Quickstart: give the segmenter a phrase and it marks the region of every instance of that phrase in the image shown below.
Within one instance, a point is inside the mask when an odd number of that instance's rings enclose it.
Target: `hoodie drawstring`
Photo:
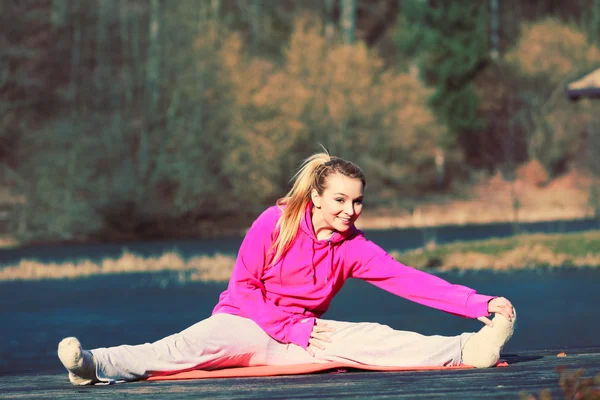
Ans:
[[[329,243],[328,250],[328,255],[330,259],[329,270],[325,278],[325,282],[328,282],[330,276],[332,276],[333,272],[333,244],[331,240],[329,240],[328,243]]]
[[[316,253],[315,247],[315,243],[314,241],[310,241],[312,242],[312,249],[311,260],[312,272],[313,284],[316,285],[316,267],[314,262],[314,258]]]
[[[327,258],[329,258],[329,268],[325,276],[325,282],[328,282],[333,273],[333,242],[331,239],[327,241]],[[316,242],[312,240],[312,245],[311,247],[312,251],[311,258],[312,276],[313,282],[316,286],[317,280],[317,273],[314,258],[316,254],[316,250],[315,248]]]

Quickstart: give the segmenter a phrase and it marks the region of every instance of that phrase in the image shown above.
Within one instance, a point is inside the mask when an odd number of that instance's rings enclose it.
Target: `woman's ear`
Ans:
[[[316,189],[312,189],[311,194],[311,199],[313,203],[316,208],[321,208],[321,199]]]

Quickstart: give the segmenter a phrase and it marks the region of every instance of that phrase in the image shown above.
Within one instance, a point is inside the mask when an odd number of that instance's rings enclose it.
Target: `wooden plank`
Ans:
[[[584,368],[588,377],[600,372],[600,348],[581,349],[570,352],[563,358],[556,357],[559,351],[552,350],[523,352],[502,356],[510,363],[510,367],[479,370],[466,370],[399,372],[358,372],[317,374],[279,377],[245,378],[231,378],[212,380],[136,382],[106,386],[74,387],[68,382],[66,373],[0,377],[0,398],[76,399],[87,398],[98,399],[137,396],[150,399],[161,399],[166,397],[189,398],[242,399],[304,398],[335,399],[351,397],[379,399],[394,398],[436,397],[461,399],[470,398],[517,398],[520,391],[536,394],[543,388],[552,389],[554,398],[562,398],[555,367],[564,366],[573,371],[578,368]]]

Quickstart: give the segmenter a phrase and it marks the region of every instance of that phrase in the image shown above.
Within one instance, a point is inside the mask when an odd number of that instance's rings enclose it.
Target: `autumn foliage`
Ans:
[[[506,53],[493,63],[487,59],[486,42],[479,36],[475,50],[461,47],[474,35],[485,35],[487,12],[484,4],[467,13],[456,7],[433,9],[434,25],[404,33],[413,38],[423,33],[425,40],[409,49],[398,46],[394,58],[373,43],[374,32],[356,32],[357,41],[347,40],[351,30],[336,35],[331,19],[323,18],[323,2],[299,2],[258,10],[248,2],[142,1],[95,1],[84,7],[77,2],[31,0],[6,4],[0,14],[2,25],[11,24],[11,46],[6,63],[0,64],[0,190],[10,194],[8,217],[2,229],[23,240],[139,237],[210,234],[226,227],[241,227],[289,188],[289,180],[302,160],[323,146],[335,155],[358,162],[367,174],[369,207],[396,205],[406,199],[459,192],[481,168],[488,172],[516,170],[521,163],[535,161],[548,180],[574,166],[599,174],[593,154],[598,145],[597,105],[588,101],[567,104],[560,86],[600,62],[600,52],[580,26],[567,24],[554,17],[524,22],[521,32],[508,44]],[[460,32],[442,24],[471,17]],[[430,61],[419,74],[413,71],[419,60]],[[460,57],[469,57],[468,68],[459,71]],[[366,3],[358,2],[363,16]],[[436,63],[445,69],[436,73]]]

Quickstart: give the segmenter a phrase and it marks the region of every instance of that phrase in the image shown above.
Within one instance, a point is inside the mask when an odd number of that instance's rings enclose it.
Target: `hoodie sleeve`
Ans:
[[[438,277],[402,264],[393,258],[373,242],[360,238],[352,249],[351,259],[354,264],[351,273],[352,277],[364,280],[387,291],[417,303],[441,310],[451,314],[471,318],[475,318],[490,315],[488,311],[488,302],[495,297],[477,294],[475,290],[459,285],[452,284]]]
[[[228,293],[232,301],[241,310],[242,315],[253,320],[270,336],[281,343],[293,343],[306,349],[315,322],[314,318],[291,314],[282,310],[265,297],[266,289],[261,279],[274,238],[275,227],[279,216],[278,210],[274,207],[262,214],[253,224],[247,233],[240,248],[228,286]]]

